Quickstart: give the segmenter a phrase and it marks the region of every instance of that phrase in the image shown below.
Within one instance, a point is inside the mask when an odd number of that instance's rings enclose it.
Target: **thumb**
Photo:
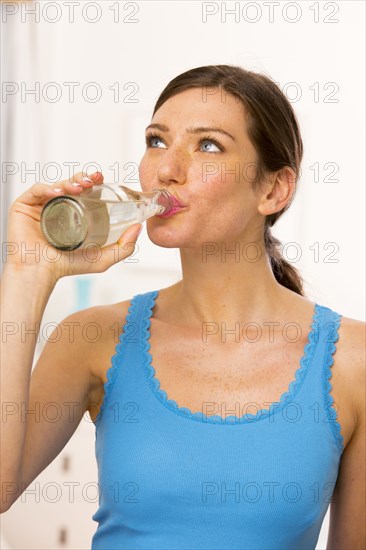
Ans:
[[[117,247],[118,255],[119,260],[121,256],[124,259],[128,257],[134,253],[136,245],[136,241],[143,227],[142,224],[135,224],[126,230],[125,230],[118,240],[115,245],[111,245],[111,249]],[[116,261],[114,256],[113,262]]]
[[[133,225],[126,229],[120,237],[117,242],[118,245],[125,244],[132,241],[135,241],[141,232],[143,228],[142,224],[138,223]]]
[[[135,224],[127,228],[116,242],[105,247],[103,247],[103,262],[104,269],[108,269],[110,267],[114,264],[130,256],[134,251],[136,243],[136,240],[139,234],[143,227],[142,224]]]

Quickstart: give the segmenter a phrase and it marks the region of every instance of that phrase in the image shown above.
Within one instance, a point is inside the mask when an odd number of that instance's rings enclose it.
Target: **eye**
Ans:
[[[199,142],[202,144],[210,144],[215,146],[218,151],[205,149],[206,152],[214,152],[212,153],[220,152],[223,150],[221,146],[215,139],[208,137],[204,138]]]
[[[147,147],[156,148],[160,148],[158,145],[157,147],[153,144],[160,141],[161,142],[162,142],[161,138],[156,134],[147,134],[145,138],[146,145]]]
[[[205,144],[209,144],[209,146],[214,146],[218,150],[211,150],[206,148],[202,151],[206,152],[213,153],[221,152],[224,150],[220,143],[215,139],[210,136],[205,136],[199,141],[200,145]],[[149,148],[162,148],[158,144],[158,142],[164,143],[158,134],[152,133],[146,135],[145,138],[146,146]]]

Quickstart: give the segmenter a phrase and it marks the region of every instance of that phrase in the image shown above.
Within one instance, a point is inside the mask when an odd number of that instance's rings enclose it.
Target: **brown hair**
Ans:
[[[169,82],[158,98],[154,108],[153,115],[162,104],[171,97],[190,88],[204,88],[209,96],[209,88],[217,88],[236,97],[244,104],[248,125],[248,136],[256,150],[258,157],[257,175],[253,182],[253,186],[258,186],[265,174],[278,171],[286,167],[290,167],[294,170],[296,177],[295,184],[299,178],[300,166],[303,154],[303,145],[297,120],[291,104],[273,80],[265,75],[248,71],[238,66],[228,65],[207,65],[189,70],[179,75]],[[266,251],[269,256],[273,272],[276,279],[280,284],[303,296],[303,281],[297,269],[284,259],[280,250],[281,242],[271,234],[271,228],[277,220],[289,207],[294,197],[294,192],[291,199],[282,210],[273,214],[266,216],[264,227],[264,240]]]

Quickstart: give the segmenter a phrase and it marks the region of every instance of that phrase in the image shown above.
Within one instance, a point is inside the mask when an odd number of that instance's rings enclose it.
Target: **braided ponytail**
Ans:
[[[269,223],[266,222],[264,228],[264,240],[266,251],[270,259],[272,270],[276,279],[280,284],[304,297],[303,286],[303,281],[298,271],[286,260],[284,258],[279,248],[282,242],[272,235]]]

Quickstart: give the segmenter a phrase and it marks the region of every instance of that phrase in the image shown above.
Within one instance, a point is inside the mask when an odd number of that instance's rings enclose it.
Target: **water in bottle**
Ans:
[[[86,189],[79,195],[64,195],[53,198],[43,207],[41,215],[41,230],[46,240],[54,247],[61,250],[73,250],[90,244],[105,246],[116,242],[125,229],[134,224],[139,223],[157,214],[164,214],[173,208],[173,200],[169,192],[163,189],[156,189],[151,192],[136,191],[122,185],[110,184],[102,184]]]

